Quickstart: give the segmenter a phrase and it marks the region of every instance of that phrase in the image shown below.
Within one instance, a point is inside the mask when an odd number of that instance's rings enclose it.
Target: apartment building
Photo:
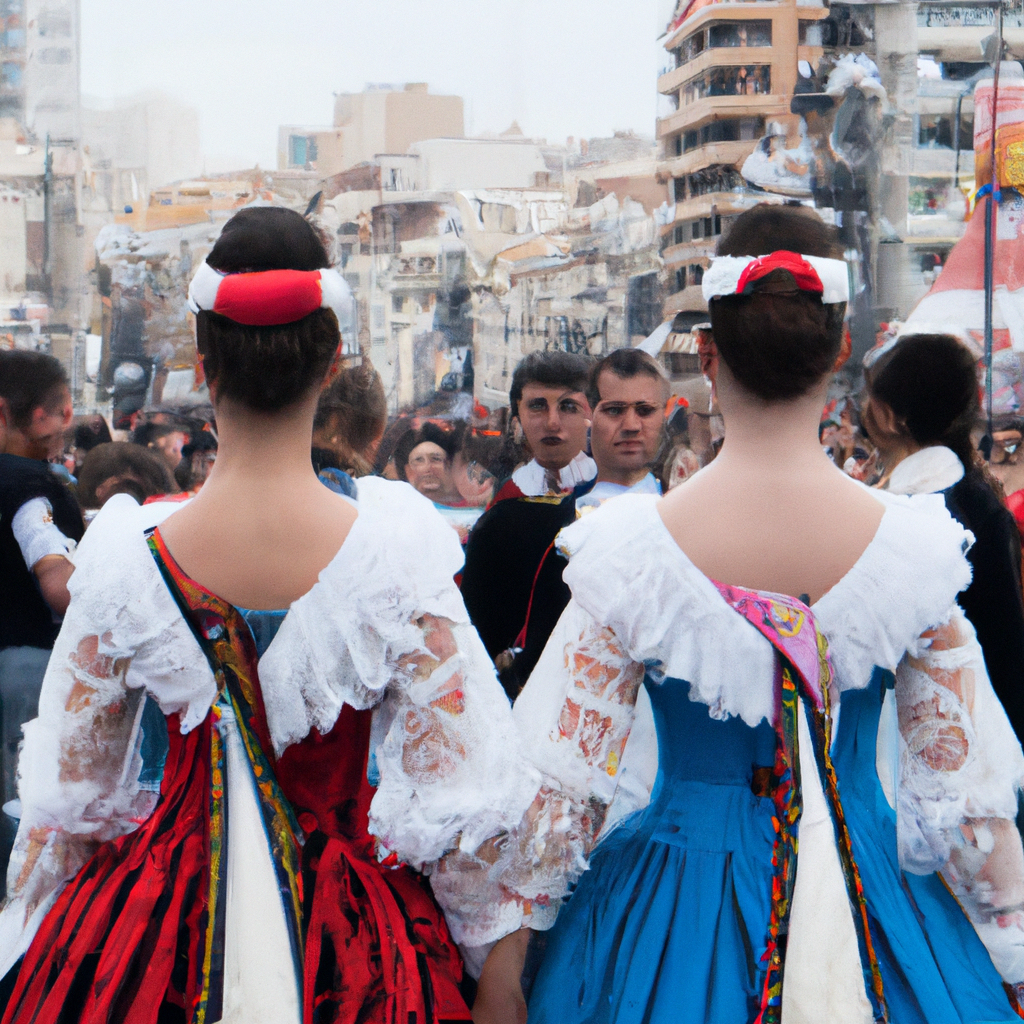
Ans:
[[[666,99],[671,112],[658,120],[659,178],[665,182],[674,218],[664,227],[662,238],[664,316],[685,313],[696,323],[707,312],[700,288],[703,272],[729,219],[758,200],[745,185],[739,169],[770,127],[795,138],[800,118],[790,113],[790,102],[797,80],[799,60],[815,67],[823,54],[820,22],[829,16],[827,7],[790,0],[758,0],[722,3],[682,0],[662,42],[670,60],[658,81],[658,91]]]
[[[335,95],[333,126],[281,126],[278,135],[278,169],[306,169],[327,177],[373,159],[379,154],[405,154],[413,143],[438,138],[458,139],[464,136],[463,100],[459,96],[430,94],[427,83],[407,83],[403,85],[378,84],[369,85],[360,93]]]

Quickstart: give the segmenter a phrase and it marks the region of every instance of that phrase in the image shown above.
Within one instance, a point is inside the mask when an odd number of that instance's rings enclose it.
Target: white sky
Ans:
[[[428,81],[432,92],[459,94],[466,100],[466,133],[504,130],[516,118],[526,134],[562,142],[567,136],[594,137],[629,128],[653,137],[656,106],[656,75],[666,56],[655,43],[671,13],[670,0],[275,0],[82,0],[82,93],[109,99],[147,90],[159,90],[198,108],[208,171],[251,166],[275,167],[278,124],[331,124],[334,92],[359,92],[367,82]]]

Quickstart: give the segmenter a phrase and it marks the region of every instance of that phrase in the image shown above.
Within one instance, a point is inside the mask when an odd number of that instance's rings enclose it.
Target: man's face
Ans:
[[[21,429],[10,424],[5,405],[3,411],[6,422],[6,452],[24,457],[44,461],[59,457],[64,449],[64,435],[72,423],[73,413],[70,392],[65,388],[44,405],[35,408],[27,425]]]
[[[601,399],[594,410],[591,431],[591,449],[599,471],[598,479],[621,483],[635,482],[657,455],[665,414],[665,384],[647,373],[625,379],[606,369],[597,380]]]
[[[449,490],[450,468],[447,454],[440,446],[432,442],[423,442],[411,450],[406,467],[406,479],[419,492],[435,500],[446,495]]]
[[[566,466],[584,449],[590,420],[590,408],[582,392],[568,390],[562,387],[531,383],[525,385],[518,406],[518,418],[532,455],[544,469],[560,470]]]

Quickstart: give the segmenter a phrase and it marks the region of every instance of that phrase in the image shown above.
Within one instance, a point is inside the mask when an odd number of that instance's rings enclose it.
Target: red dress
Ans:
[[[155,532],[148,541],[158,567],[214,670],[221,702],[233,709],[251,766],[290,931],[305,1024],[420,1024],[471,1019],[459,989],[463,966],[425,879],[406,866],[381,866],[366,825],[373,790],[366,778],[372,712],[345,707],[327,736],[314,731],[275,759],[259,684],[256,651],[250,630],[236,609],[185,577]],[[169,750],[157,807],[135,832],[102,845],[65,888],[39,928],[21,964],[3,1018],[3,1024],[215,1022],[220,1019],[224,957],[227,848],[225,762],[215,703],[200,726],[183,735],[176,715],[167,716]]]

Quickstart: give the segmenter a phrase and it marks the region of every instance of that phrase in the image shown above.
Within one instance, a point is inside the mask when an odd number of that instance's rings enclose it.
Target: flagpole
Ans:
[[[993,322],[995,219],[998,207],[999,187],[996,163],[996,148],[999,80],[1003,48],[1003,25],[1002,2],[996,6],[996,51],[993,83],[990,151],[991,171],[991,181],[985,200],[984,273],[984,347],[985,369],[986,433],[981,442],[981,452],[986,461],[990,461],[993,445]]]

